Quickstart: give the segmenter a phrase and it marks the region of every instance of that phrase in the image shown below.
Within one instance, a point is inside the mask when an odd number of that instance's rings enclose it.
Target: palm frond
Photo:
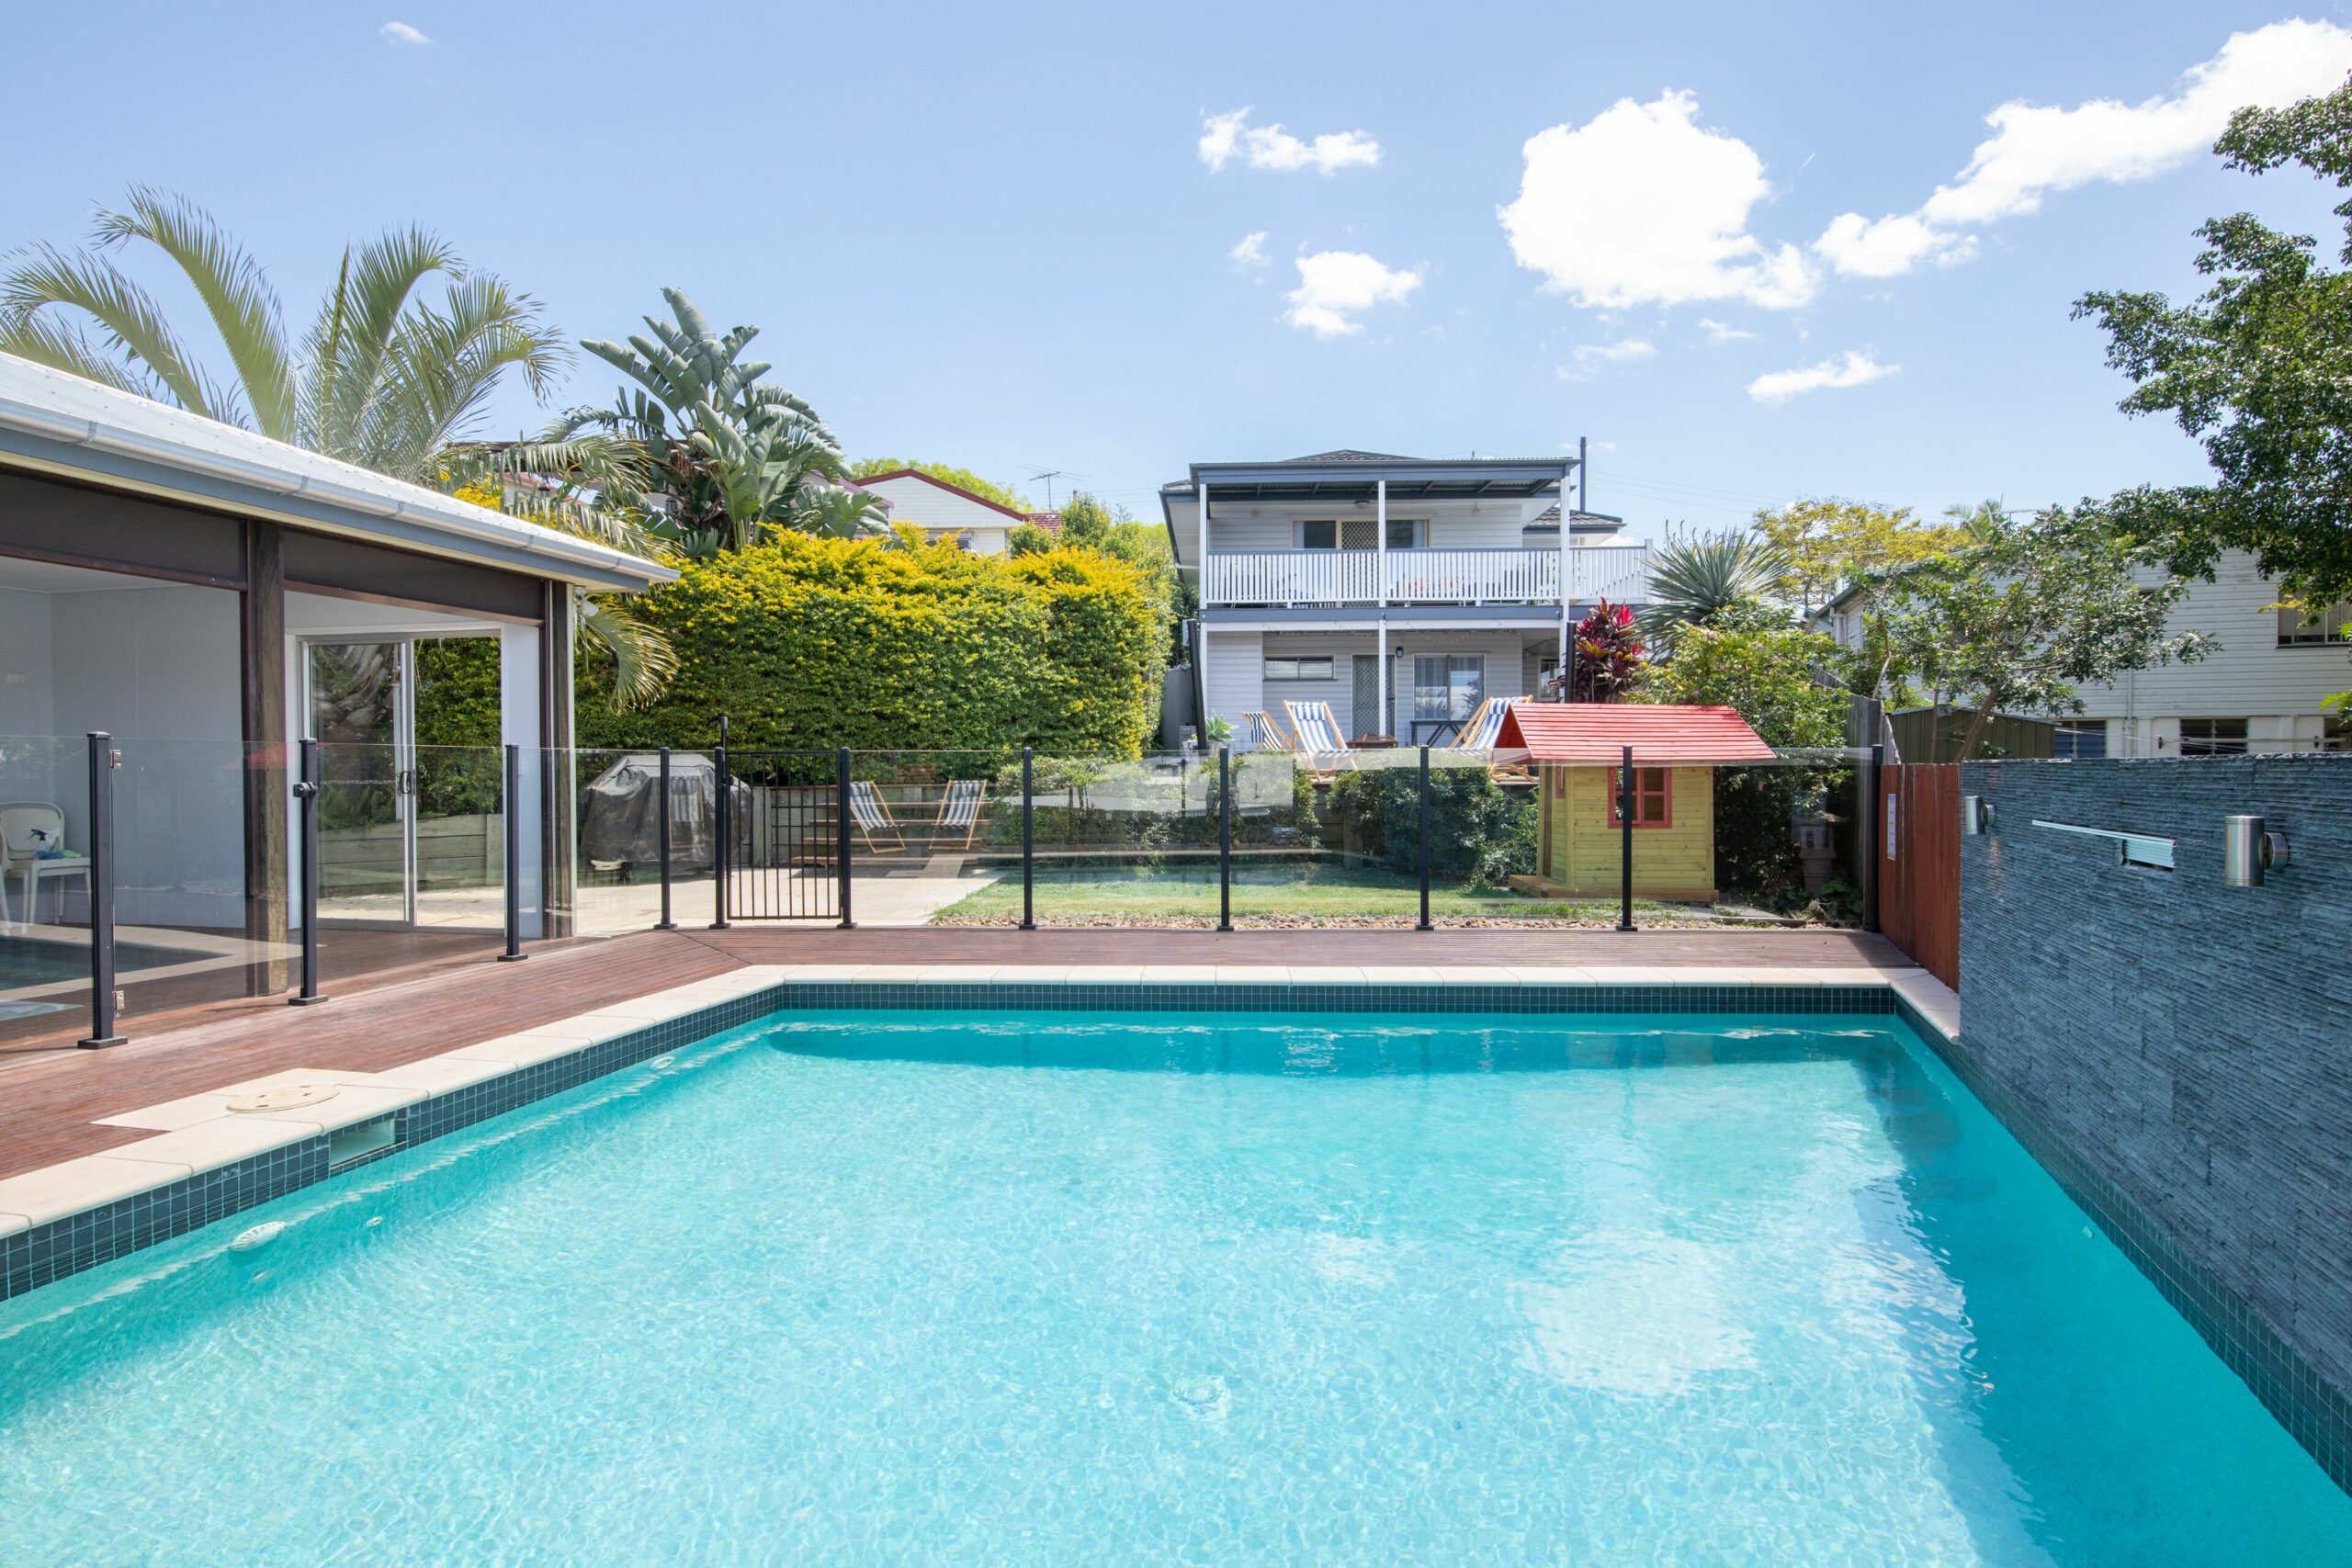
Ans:
[[[42,314],[0,310],[0,351],[135,395],[161,401],[171,400],[138,360],[111,356],[89,341],[87,334],[75,325]]]
[[[78,311],[92,319],[108,348],[125,360],[141,367],[176,406],[224,423],[244,424],[234,393],[215,384],[186,353],[154,298],[107,258],[41,244],[17,254],[5,275],[0,275],[0,310],[26,319],[55,308]]]
[[[588,594],[575,588],[574,610],[582,637],[615,662],[613,705],[616,710],[643,707],[658,698],[677,671],[677,653],[661,629],[642,620],[616,597]]]
[[[223,344],[255,424],[262,434],[285,442],[296,440],[297,400],[294,371],[283,328],[281,305],[258,262],[226,235],[209,214],[182,197],[135,185],[122,211],[102,211],[96,226],[96,243],[107,248],[142,239],[169,256],[197,292]]]
[[[343,456],[359,441],[357,434],[392,367],[387,364],[418,285],[435,274],[462,275],[462,265],[445,243],[418,228],[390,231],[354,252],[346,248],[334,289],[323,303],[307,343],[302,409],[306,440],[317,449]]]

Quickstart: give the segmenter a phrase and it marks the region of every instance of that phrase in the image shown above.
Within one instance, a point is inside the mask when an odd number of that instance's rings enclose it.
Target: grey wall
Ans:
[[[1995,830],[1962,842],[1962,1069],[2005,1115],[2041,1156],[2342,1483],[2352,1476],[2352,755],[1969,763],[1962,787],[1995,803]],[[2260,813],[2290,841],[2292,864],[2250,890],[2222,885],[2222,817]],[[2031,827],[2034,818],[2156,834],[2177,840],[2175,872],[2123,868],[2113,844]]]
[[[51,697],[51,595],[40,592],[0,587],[0,737],[41,737],[54,734]]]

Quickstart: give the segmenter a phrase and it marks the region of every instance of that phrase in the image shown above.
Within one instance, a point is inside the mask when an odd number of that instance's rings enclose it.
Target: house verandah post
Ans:
[[[1377,675],[1377,713],[1374,725],[1367,728],[1358,726],[1365,733],[1388,733],[1391,724],[1385,612],[1389,589],[1387,560],[1387,493],[1385,478],[1376,480],[1376,591],[1379,613],[1376,646]]]

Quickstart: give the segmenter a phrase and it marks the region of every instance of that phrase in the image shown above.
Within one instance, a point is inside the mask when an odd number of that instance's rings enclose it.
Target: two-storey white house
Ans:
[[[1193,648],[1200,711],[1247,736],[1247,712],[1282,713],[1283,701],[1329,701],[1346,734],[1441,744],[1484,699],[1534,695],[1557,664],[1568,625],[1600,598],[1640,604],[1647,594],[1647,547],[1615,542],[1623,521],[1565,506],[1576,459],[1422,459],[1341,449],[1283,461],[1194,463],[1187,479],[1164,486],[1159,496],[1179,568],[1201,591]]]
[[[2167,633],[2203,632],[2216,648],[2205,660],[2130,672],[2117,682],[2077,688],[2084,712],[2057,716],[2057,755],[2064,757],[2156,757],[2352,750],[2352,718],[2324,709],[2326,697],[2352,687],[2352,604],[2338,604],[2315,618],[2279,605],[2277,585],[2262,574],[2250,553],[2231,550],[2220,558],[2212,582],[2197,581],[2167,616]],[[1850,592],[1824,608],[1816,624],[1843,645],[1858,646],[1863,630],[1859,596]],[[2163,579],[2153,570],[2141,575],[2150,586]]]

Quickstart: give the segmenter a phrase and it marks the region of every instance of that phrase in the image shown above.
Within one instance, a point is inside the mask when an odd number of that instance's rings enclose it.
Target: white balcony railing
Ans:
[[[1209,553],[1205,603],[1212,604],[1284,605],[1396,604],[1558,604],[1560,552],[1544,549],[1482,548],[1414,548],[1385,551],[1386,590],[1380,588],[1381,551],[1322,549]],[[1582,547],[1574,550],[1575,598],[1582,604],[1605,596],[1612,602],[1640,602],[1646,597],[1648,553],[1645,546]]]

